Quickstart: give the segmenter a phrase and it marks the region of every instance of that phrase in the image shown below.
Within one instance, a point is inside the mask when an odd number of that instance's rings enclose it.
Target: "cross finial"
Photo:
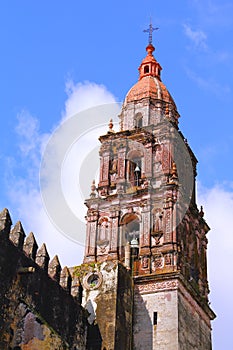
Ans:
[[[155,28],[153,27],[151,19],[150,20],[149,28],[142,31],[148,33],[149,33],[149,44],[152,44],[152,35],[153,31],[160,29],[157,27]]]

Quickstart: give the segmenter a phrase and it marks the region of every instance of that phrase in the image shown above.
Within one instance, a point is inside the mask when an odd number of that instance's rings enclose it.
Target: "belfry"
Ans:
[[[146,48],[147,54],[139,66],[139,80],[127,93],[119,116],[121,129],[116,133],[110,120],[108,133],[100,137],[100,171],[98,184],[92,183],[90,198],[86,200],[87,212],[87,223],[85,257],[82,267],[83,305],[90,312],[89,321],[93,328],[90,332],[90,349],[144,349],[188,350],[192,349],[205,350],[211,349],[211,321],[216,317],[209,306],[206,251],[208,226],[204,218],[203,208],[198,209],[195,196],[195,185],[197,160],[186,140],[179,129],[178,123],[179,115],[174,101],[161,79],[162,68],[153,55],[155,49],[150,39]]]
[[[114,131],[113,120],[109,121],[109,129],[105,135],[100,136],[100,162],[98,182],[93,181],[90,196],[85,202],[87,208],[86,221],[86,243],[83,263],[79,266],[62,267],[56,254],[51,262],[45,243],[39,249],[33,232],[26,235],[20,221],[13,226],[10,215],[6,207],[0,214],[0,349],[105,350],[212,350],[211,322],[215,317],[208,299],[209,290],[207,274],[207,235],[209,228],[204,218],[203,207],[198,208],[196,202],[196,170],[197,160],[188,143],[179,129],[179,114],[175,103],[161,79],[162,68],[153,55],[152,31],[156,29],[149,25],[149,43],[146,48],[147,54],[140,64],[138,81],[126,94],[119,117],[119,131]]]

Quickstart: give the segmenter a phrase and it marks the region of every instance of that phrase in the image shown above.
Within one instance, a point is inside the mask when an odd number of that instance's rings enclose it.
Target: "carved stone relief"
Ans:
[[[125,175],[125,152],[119,152],[118,159],[118,177],[121,179],[123,179]]]
[[[110,161],[110,165],[109,169],[110,179],[111,185],[115,184],[117,176],[118,166],[118,159],[115,158]]]
[[[170,157],[169,146],[166,144],[163,145],[162,158],[162,168],[164,173],[167,174],[169,173],[170,167]]]
[[[162,155],[163,151],[162,147],[163,147],[162,145],[158,145],[156,149],[155,158],[155,162],[154,169],[155,173],[160,172],[162,169]]]
[[[154,255],[152,258],[151,266],[151,270],[154,272],[156,272],[156,270],[164,267],[164,259],[162,255]]]
[[[141,259],[141,265],[142,269],[148,269],[149,265],[149,260],[148,256],[143,256]]]
[[[165,241],[171,241],[171,214],[169,208],[167,211],[166,209],[165,218]]]
[[[103,217],[101,218],[100,218],[98,226],[97,247],[97,254],[99,255],[107,253],[107,252],[109,248],[109,227],[110,229],[109,221],[107,217]]]
[[[164,260],[165,265],[172,265],[172,254],[171,253],[167,253],[166,255],[165,253]]]
[[[163,230],[163,212],[160,208],[156,208],[153,210],[152,217],[152,221],[153,219],[152,226],[152,230],[151,234],[152,238],[152,245],[157,245],[162,244]]]
[[[144,293],[148,293],[152,292],[165,290],[176,289],[178,288],[178,281],[176,280],[172,281],[155,282],[151,282],[146,284],[139,285],[136,285],[136,291],[137,291],[142,294]]]

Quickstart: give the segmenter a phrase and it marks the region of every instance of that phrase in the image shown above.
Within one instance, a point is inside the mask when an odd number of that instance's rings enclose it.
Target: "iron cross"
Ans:
[[[142,31],[148,33],[149,33],[149,44],[152,44],[152,35],[153,31],[160,29],[158,27],[154,28],[152,25],[152,23],[150,20],[149,28]]]

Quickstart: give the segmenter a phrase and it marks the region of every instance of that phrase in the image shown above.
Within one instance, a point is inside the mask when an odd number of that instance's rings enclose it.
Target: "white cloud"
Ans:
[[[23,110],[17,116],[18,123],[15,130],[16,130],[17,136],[21,138],[21,141],[19,145],[21,153],[22,152],[26,157],[29,153],[34,154],[36,147],[37,149],[38,142],[40,145],[39,132],[39,121],[34,117],[30,115],[27,111]]]
[[[54,130],[49,134],[41,134],[39,127],[39,120],[31,115],[28,111],[22,111],[17,117],[18,122],[16,129],[18,153],[15,158],[8,158],[8,167],[6,170],[7,190],[8,197],[10,204],[9,211],[12,207],[13,216],[14,220],[21,220],[27,234],[32,230],[35,234],[36,238],[39,245],[45,242],[51,257],[58,253],[62,265],[72,265],[81,263],[83,256],[83,247],[75,243],[61,234],[51,222],[45,208],[43,207],[39,185],[39,173],[41,157],[47,141],[53,134]],[[90,107],[107,103],[115,102],[113,95],[102,85],[87,82],[75,84],[70,80],[66,86],[68,97],[65,103],[65,109],[63,113],[56,129],[62,129],[65,120],[77,112]],[[64,187],[70,188],[66,182],[71,181],[68,176],[64,178]],[[75,159],[75,153],[70,161],[73,165],[77,162],[78,156]],[[55,152],[58,156],[59,153],[59,146],[57,143]],[[77,206],[84,206],[83,202],[74,204]],[[48,181],[52,182],[52,176]],[[56,159],[52,161],[56,163]]]
[[[208,47],[206,42],[207,40],[207,36],[205,32],[201,30],[193,30],[189,25],[185,24],[184,23],[184,28],[185,34],[191,41],[194,46],[195,49],[207,50]]]
[[[115,97],[108,91],[104,85],[100,85],[92,82],[87,81],[83,83],[74,84],[73,80],[69,80],[66,84],[66,91],[68,98],[65,104],[65,110],[63,113],[63,120],[70,117],[81,111],[101,104],[108,103],[112,103],[116,102]]]
[[[204,205],[205,218],[211,229],[208,235],[209,244],[208,245],[208,260],[209,276],[211,295],[210,293],[211,306],[218,316],[213,323],[213,336],[216,349],[230,349],[232,344],[229,335],[231,331],[231,322],[233,310],[231,292],[233,288],[232,270],[231,272],[232,264],[233,228],[232,221],[233,199],[233,193],[232,184],[228,185],[229,186],[217,185],[209,190],[199,185],[198,196],[198,200],[200,204]]]

